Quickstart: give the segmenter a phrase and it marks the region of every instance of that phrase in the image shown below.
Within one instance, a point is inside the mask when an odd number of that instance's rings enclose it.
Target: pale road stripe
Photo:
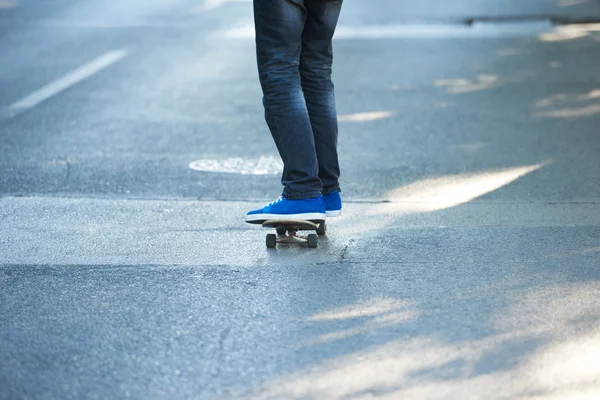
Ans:
[[[14,114],[31,108],[71,87],[77,83],[95,74],[120,60],[126,56],[127,52],[123,50],[110,51],[51,83],[32,93],[11,105],[9,109]]]
[[[219,8],[229,3],[248,3],[252,0],[205,0],[203,6],[200,7],[200,9],[205,11],[210,10],[214,10]]]
[[[482,37],[528,37],[534,35],[542,34],[552,31],[552,24],[546,21],[500,24],[484,23],[475,23],[471,26],[458,24],[404,24],[362,25],[355,26],[347,25],[341,25],[337,27],[334,39],[365,39],[369,40],[407,38],[439,38]],[[250,20],[248,23],[219,33],[220,36],[230,39],[254,39],[254,25]]]

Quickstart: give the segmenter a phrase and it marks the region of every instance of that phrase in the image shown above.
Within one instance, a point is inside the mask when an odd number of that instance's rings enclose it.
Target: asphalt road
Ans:
[[[600,2],[591,0],[485,1],[346,1],[335,42],[335,78],[339,111],[344,217],[329,221],[329,232],[317,249],[264,247],[264,230],[243,223],[243,213],[279,196],[279,160],[263,120],[254,57],[250,1],[134,0],[0,0],[0,399],[164,399],[263,398],[368,399],[600,399],[600,25],[562,24],[600,20]]]

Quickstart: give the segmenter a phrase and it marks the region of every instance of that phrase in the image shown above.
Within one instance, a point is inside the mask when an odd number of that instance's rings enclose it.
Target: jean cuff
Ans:
[[[282,196],[286,199],[291,200],[300,200],[305,199],[316,198],[322,196],[322,193],[318,191],[315,191],[297,194],[292,194],[290,195],[285,193],[285,190]]]
[[[326,188],[323,189],[322,194],[325,196],[332,193],[338,191],[336,192],[341,192],[341,190],[339,186],[335,186],[335,187]]]

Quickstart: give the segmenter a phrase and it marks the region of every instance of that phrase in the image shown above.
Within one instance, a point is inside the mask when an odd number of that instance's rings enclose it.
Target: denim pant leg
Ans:
[[[334,86],[331,79],[333,59],[332,40],[339,17],[342,5],[342,0],[305,0],[305,6],[307,10],[307,17],[303,34],[303,45],[300,63],[301,82],[311,122],[314,137],[319,168],[319,177],[322,183],[324,195],[340,189],[339,182],[340,170],[337,149],[338,126],[334,90]]]
[[[263,102],[265,109],[265,118],[284,164],[284,171],[282,176],[283,196],[289,199],[299,199],[321,196],[322,185],[318,175],[318,164],[314,138],[307,107],[301,85],[299,70],[300,57],[302,48],[302,35],[307,14],[303,0],[254,0],[254,8],[258,70],[263,93]]]

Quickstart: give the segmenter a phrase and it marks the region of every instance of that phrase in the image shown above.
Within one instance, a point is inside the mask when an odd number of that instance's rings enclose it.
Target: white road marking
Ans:
[[[477,22],[472,25],[450,24],[394,24],[349,26],[351,25],[341,25],[337,27],[334,39],[340,40],[357,39],[375,40],[380,39],[415,38],[449,38],[472,37],[519,37],[545,33],[552,30],[552,24],[547,21],[536,21],[532,22],[498,23],[481,23]],[[254,39],[254,24],[250,22],[219,33],[221,36],[230,39]]]
[[[32,93],[11,105],[9,109],[13,115],[31,108],[71,87],[77,83],[95,74],[120,60],[126,56],[127,52],[123,50],[116,50],[108,52],[77,69],[51,83]]]
[[[192,13],[196,13],[213,10],[220,8],[225,5],[229,3],[248,3],[252,0],[205,0],[202,5],[195,7],[191,10]]]

